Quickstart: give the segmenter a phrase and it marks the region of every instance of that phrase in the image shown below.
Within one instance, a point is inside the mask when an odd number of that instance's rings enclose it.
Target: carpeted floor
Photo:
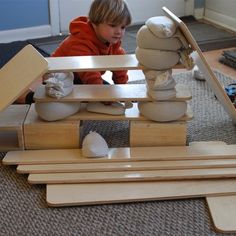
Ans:
[[[122,236],[126,235],[133,236],[151,236],[155,235],[166,236],[221,236],[225,234],[217,233],[213,230],[205,200],[203,198],[195,199],[143,202],[139,203],[116,204],[110,205],[85,206],[81,207],[48,208],[45,199],[45,185],[40,185],[32,186],[27,183],[27,176],[17,174],[15,167],[0,165],[0,235],[9,236],[17,236],[21,235],[28,236],[66,236],[91,236],[95,235],[104,236]],[[220,140],[232,144],[236,144],[236,128],[232,123],[230,118],[216,99],[210,89],[205,82],[192,79],[190,72],[175,75],[176,82],[188,84],[192,92],[193,98],[190,103],[194,113],[194,119],[188,123],[188,141]],[[128,146],[128,134],[129,128],[127,122],[97,122],[89,121],[85,123],[85,133],[91,130],[95,130],[104,136],[111,147]],[[232,83],[231,79],[218,72],[215,72],[220,81],[224,84]],[[236,234],[226,234],[227,235],[236,235]],[[5,155],[2,153],[1,158]]]

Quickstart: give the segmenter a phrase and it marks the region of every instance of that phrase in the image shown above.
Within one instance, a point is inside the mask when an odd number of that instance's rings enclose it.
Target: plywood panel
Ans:
[[[0,69],[0,92],[1,96],[0,103],[0,111],[4,110],[10,104],[25,91],[27,90],[31,83],[40,78],[46,72],[48,68],[48,64],[46,60],[39,54],[40,53],[29,44],[18,53],[6,64]]]
[[[190,180],[189,181],[147,182],[120,183],[80,184],[63,184],[47,185],[47,203],[51,206],[55,207],[64,206],[82,205],[101,204],[113,203],[130,202],[150,201],[159,200],[189,198],[217,195],[223,195],[229,193],[236,193],[236,180],[200,180],[196,181]]]
[[[113,148],[109,149],[108,157],[94,158],[86,158],[82,156],[81,149],[65,149],[43,150],[12,151],[7,153],[3,160],[3,164],[9,165],[28,164],[41,164],[64,163],[96,162],[101,162],[105,163],[115,161],[124,161],[157,160],[177,160],[210,159],[236,159],[236,145],[228,145],[214,146],[211,145],[202,147],[196,146],[183,146],[155,147],[143,147],[121,148]]]
[[[236,178],[236,168],[212,168],[210,169],[197,169],[175,170],[165,170],[143,171],[137,171],[103,172],[96,172],[74,173],[62,173],[30,174],[28,178],[29,183],[34,184],[52,184],[59,183],[57,184],[66,183],[93,183],[116,182],[129,182],[146,181],[177,180],[200,179],[211,179]]]
[[[228,233],[236,232],[236,195],[229,195],[227,196],[207,197],[206,199],[208,204],[213,223],[217,231]]]
[[[147,93],[147,89],[145,84],[129,84],[107,85],[93,85],[84,84],[82,85],[74,85],[74,89],[73,89],[72,93],[65,97],[59,99],[50,97],[46,95],[45,85],[41,85],[36,89],[34,97],[35,101],[40,102],[56,101],[54,102],[62,101],[66,102],[85,101],[152,101],[155,99],[150,98]],[[185,85],[177,84],[175,88],[177,93],[175,98],[169,100],[179,101],[183,101],[190,100],[192,97],[188,87]]]

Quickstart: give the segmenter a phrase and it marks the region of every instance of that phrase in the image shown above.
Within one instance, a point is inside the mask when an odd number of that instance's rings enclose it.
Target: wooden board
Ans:
[[[168,9],[166,7],[162,7],[163,10],[167,16],[174,20],[174,22],[178,25],[180,29],[195,52],[192,55],[194,61],[204,75],[207,82],[213,91],[217,98],[221,103],[225,110],[230,116],[235,124],[236,122],[236,110],[233,104],[227,95],[223,87],[218,80],[207,61],[197,43],[189,30],[183,21],[182,21]]]
[[[210,197],[210,196],[206,198],[207,202],[210,212],[215,229],[218,231],[226,233],[231,233],[236,232],[236,195],[228,195],[226,196],[218,196]]]
[[[147,89],[145,84],[130,84],[108,85],[89,85],[85,84],[83,85],[74,85],[74,89],[73,89],[72,93],[65,97],[59,99],[50,97],[46,95],[45,85],[41,85],[36,89],[34,97],[35,101],[40,102],[51,102],[49,101],[59,102],[63,101],[63,102],[86,101],[145,101],[155,101],[150,97],[149,97],[147,93]],[[169,99],[169,101],[183,101],[190,100],[192,97],[188,87],[182,84],[177,84],[175,88],[177,93],[175,98]]]
[[[0,69],[0,92],[1,96],[0,103],[0,111],[2,111],[24,92],[25,92],[34,81],[38,79],[47,71],[48,67],[48,63],[31,45],[27,45],[6,64]]]
[[[150,119],[148,119],[141,114],[140,113],[138,108],[137,103],[133,103],[133,107],[125,110],[125,114],[123,115],[112,115],[96,113],[88,112],[86,109],[86,104],[82,103],[80,111],[73,115],[63,120],[65,121],[84,120],[107,120],[111,121],[120,120],[127,120],[131,121],[134,120],[143,121],[147,121]],[[176,121],[172,122],[168,122],[168,124],[177,123],[183,121],[188,121],[192,119],[193,119],[193,112],[189,104],[188,103],[186,114]]]
[[[206,146],[202,147],[194,146],[179,146],[157,147],[143,147],[121,148],[110,148],[109,152],[107,157],[95,158],[85,158],[82,154],[80,149],[71,149],[37,150],[15,151],[9,151],[6,155],[1,162],[6,165],[31,164],[46,164],[65,163],[70,164],[70,163],[93,162],[100,162],[107,163],[115,161],[120,161],[161,160],[182,160],[205,159],[236,159],[236,145],[222,145],[220,146]]]
[[[236,159],[218,159],[214,160],[188,160],[166,161],[148,161],[126,162],[112,162],[104,164],[105,163],[84,163],[62,164],[26,165],[18,165],[17,172],[21,174],[34,173],[67,173],[94,172],[117,171],[133,171],[156,170],[167,170],[190,169],[198,169],[221,168],[236,168]]]
[[[223,195],[229,193],[236,193],[236,180],[230,180],[207,180],[189,181],[147,182],[120,183],[80,184],[65,184],[47,185],[47,193],[46,199],[48,204],[53,207],[66,206],[80,205],[103,204],[113,203],[130,202],[150,201],[157,200],[177,199],[186,198],[192,198],[216,195]]]
[[[202,169],[168,170],[159,170],[141,171],[137,171],[103,172],[95,172],[73,173],[61,173],[31,174],[27,177],[30,184],[51,184],[74,183],[93,183],[116,182],[128,182],[151,181],[158,181],[165,180],[163,181],[176,180],[201,179],[213,179],[236,178],[236,168],[212,168],[210,169]]]
[[[102,71],[109,70],[113,71],[126,69],[124,70],[132,70],[143,69],[144,67],[140,65],[136,58],[137,57],[133,54],[128,54],[126,55],[114,55],[92,56],[84,56],[62,57],[52,57],[46,58],[46,59],[48,63],[48,71],[51,72],[69,72],[69,71],[73,72],[80,71],[80,72],[85,71]],[[174,67],[177,68],[184,68],[182,67],[184,66],[179,64]]]

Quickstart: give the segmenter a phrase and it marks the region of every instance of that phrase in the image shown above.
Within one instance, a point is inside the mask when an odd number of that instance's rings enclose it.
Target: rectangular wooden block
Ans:
[[[163,146],[185,146],[186,144],[186,139],[187,127],[186,122],[179,122],[159,123],[151,121],[131,121],[130,124],[130,146],[133,147],[140,147]]]
[[[24,148],[23,126],[24,121],[30,106],[28,105],[10,105],[10,106],[0,113],[0,150],[2,151],[19,150],[23,150]]]
[[[34,108],[34,104],[32,104],[29,111],[24,124],[25,149],[52,149],[75,148],[79,148],[80,142],[80,121],[66,121],[46,122],[40,119],[37,114]]]

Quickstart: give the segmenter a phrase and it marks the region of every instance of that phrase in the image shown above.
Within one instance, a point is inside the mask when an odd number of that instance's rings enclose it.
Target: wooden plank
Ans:
[[[95,172],[73,173],[59,173],[31,174],[27,177],[30,184],[51,184],[74,183],[93,183],[116,182],[126,182],[149,181],[159,181],[163,180],[167,181],[172,180],[177,180],[200,179],[210,179],[236,178],[236,168],[213,168],[209,169],[196,169],[174,170],[165,170],[143,171],[137,171],[107,172]]]
[[[65,121],[84,120],[107,120],[111,121],[120,120],[125,120],[134,121],[132,120],[145,121],[150,120],[145,117],[141,114],[140,113],[138,108],[137,103],[133,103],[133,107],[129,109],[126,109],[125,114],[123,115],[112,115],[96,113],[88,112],[86,109],[86,104],[82,103],[80,111],[73,115],[63,120]],[[189,121],[189,120],[193,119],[193,112],[190,106],[188,104],[187,110],[184,116],[181,117],[181,118],[174,122],[168,122],[169,125],[178,123],[179,122]],[[162,124],[164,123],[159,123]]]
[[[48,71],[51,72],[69,72],[69,71],[73,72],[80,71],[80,72],[87,71],[102,71],[109,70],[113,71],[120,70],[140,70],[144,68],[144,67],[140,65],[136,58],[135,54],[128,54],[126,55],[113,55],[91,56],[82,56],[60,57],[52,57],[46,58],[46,59],[48,63]],[[175,66],[177,67],[175,68],[183,68],[183,65],[179,64]]]
[[[236,145],[223,145],[219,146],[207,146],[203,147],[193,146],[180,146],[158,147],[143,147],[121,148],[110,148],[109,152],[107,157],[95,158],[86,158],[82,156],[81,149],[63,149],[41,150],[9,151],[3,159],[2,163],[6,165],[31,164],[46,164],[65,163],[70,164],[70,163],[93,162],[100,162],[107,163],[115,161],[137,161],[146,160],[144,161],[153,160],[177,160],[210,159],[236,159]]]
[[[167,170],[190,169],[198,169],[221,168],[236,168],[236,159],[218,159],[214,160],[188,160],[166,161],[148,161],[126,162],[112,162],[104,164],[105,163],[84,163],[62,164],[49,164],[39,165],[41,164],[35,165],[18,165],[17,172],[21,174],[36,173],[65,173],[88,172],[94,172],[117,171],[132,171],[155,170]]]
[[[236,195],[229,195],[225,196],[214,196],[210,197],[209,195],[206,199],[214,226],[217,231],[225,233],[235,233],[236,231]]]
[[[1,96],[0,103],[0,111],[4,110],[7,106],[11,104],[15,99],[25,92],[34,81],[38,79],[46,72],[48,68],[48,64],[46,60],[39,54],[37,50],[32,47],[31,45],[27,45],[18,53],[6,64],[0,69],[0,92]]]
[[[195,62],[201,71],[204,75],[207,82],[210,86],[216,96],[221,103],[226,112],[229,114],[235,124],[236,122],[236,110],[233,104],[230,99],[227,95],[223,87],[215,75],[207,61],[202,52],[196,41],[187,27],[180,19],[167,8],[163,6],[163,10],[167,16],[174,20],[175,23],[177,24],[191,46],[194,51],[195,49],[195,51],[192,55],[193,58]]]
[[[104,204],[112,203],[133,202],[173,199],[194,198],[206,196],[223,195],[229,193],[236,193],[236,180],[228,179],[230,180],[200,180],[196,181],[192,180],[184,181],[176,181],[142,182],[113,183],[87,184],[65,184],[47,185],[46,199],[49,206],[55,207],[81,205]]]
[[[147,89],[145,84],[135,84],[103,85],[89,85],[85,84],[83,85],[74,85],[74,89],[73,89],[72,93],[65,97],[59,99],[50,97],[46,95],[45,85],[41,85],[36,89],[34,97],[35,101],[40,102],[51,102],[49,101],[59,102],[63,101],[63,102],[86,101],[145,101],[155,101],[150,97],[149,97],[147,93]],[[176,98],[170,99],[168,100],[173,101],[183,101],[190,100],[192,97],[188,87],[182,84],[176,84]]]

